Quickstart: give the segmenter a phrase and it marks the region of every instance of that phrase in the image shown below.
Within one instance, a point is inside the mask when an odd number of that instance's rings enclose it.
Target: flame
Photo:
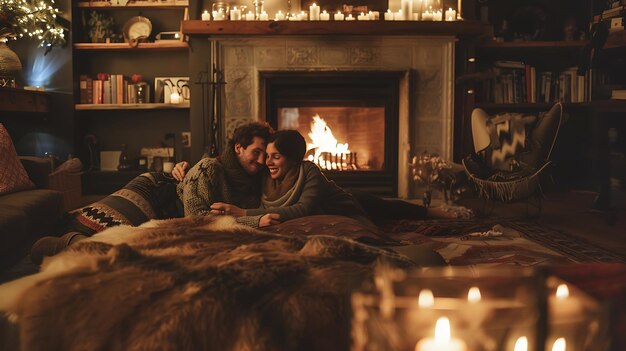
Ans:
[[[451,338],[450,323],[448,317],[442,317],[437,320],[435,330],[435,342],[438,344],[442,344],[449,343]]]
[[[565,284],[559,284],[556,291],[556,295],[557,299],[565,299],[569,297],[569,289],[567,285]]]
[[[521,336],[523,337],[520,337],[516,340],[514,348],[514,351],[527,351],[528,349],[528,340],[526,336]]]
[[[481,295],[480,291],[478,287],[471,287],[468,292],[468,296],[467,298],[469,303],[476,303],[481,301]]]
[[[428,289],[424,289],[420,291],[418,298],[418,304],[420,308],[429,308],[433,306],[434,304],[434,297],[432,291]]]
[[[309,149],[315,149],[314,155],[308,157],[308,160],[322,165],[324,161],[320,156],[322,153],[327,152],[333,155],[341,155],[344,160],[345,156],[350,153],[348,143],[343,144],[338,142],[331,130],[323,118],[316,114],[311,123],[311,131],[308,135],[312,142],[308,146]],[[336,169],[340,166],[334,162],[331,165],[332,169]]]
[[[563,337],[559,337],[561,338],[556,339],[553,345],[552,350],[553,351],[565,351],[566,349],[566,342],[564,338]]]

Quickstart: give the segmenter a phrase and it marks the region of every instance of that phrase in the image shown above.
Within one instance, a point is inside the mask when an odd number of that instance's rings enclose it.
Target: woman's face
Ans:
[[[272,142],[267,145],[266,154],[267,152],[266,164],[269,169],[270,175],[272,179],[282,179],[292,167],[292,163],[283,155],[276,149],[275,144]]]

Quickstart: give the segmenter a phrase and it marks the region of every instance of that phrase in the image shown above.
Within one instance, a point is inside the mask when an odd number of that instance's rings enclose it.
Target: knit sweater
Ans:
[[[374,227],[375,226],[367,217],[364,211],[354,197],[338,186],[334,182],[327,179],[318,166],[313,163],[308,161],[303,161],[300,167],[299,179],[294,186],[288,193],[289,200],[288,205],[277,207],[271,206],[272,201],[267,201],[265,195],[261,205],[258,209],[247,209],[244,217],[249,216],[255,217],[269,213],[276,213],[280,215],[280,221],[284,221],[310,215],[327,214],[344,215],[358,220]],[[248,225],[253,225],[252,221],[241,218]]]

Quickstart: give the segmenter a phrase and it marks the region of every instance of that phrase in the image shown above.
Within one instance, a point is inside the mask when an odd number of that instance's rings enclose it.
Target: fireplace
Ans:
[[[405,72],[387,71],[298,72],[294,71],[260,71],[259,76],[265,118],[275,129],[296,129],[302,134],[307,142],[307,153],[304,158],[319,165],[328,177],[342,187],[375,193],[384,196],[397,196],[399,93],[400,83]]]

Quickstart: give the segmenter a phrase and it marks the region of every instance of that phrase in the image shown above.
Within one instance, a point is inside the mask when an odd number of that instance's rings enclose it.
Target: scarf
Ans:
[[[262,204],[264,208],[279,207],[293,205],[299,199],[304,183],[304,169],[302,163],[300,166],[291,168],[283,178],[279,180],[275,180],[270,177],[269,173],[265,173],[265,179],[263,183],[263,193]]]
[[[232,147],[228,147],[224,151],[217,159],[223,164],[229,186],[233,199],[234,204],[243,208],[257,208],[259,205],[259,199],[261,195],[261,179],[260,174],[251,175],[245,171],[239,162],[237,155]]]

